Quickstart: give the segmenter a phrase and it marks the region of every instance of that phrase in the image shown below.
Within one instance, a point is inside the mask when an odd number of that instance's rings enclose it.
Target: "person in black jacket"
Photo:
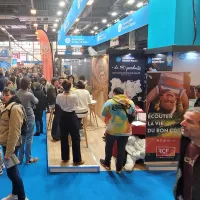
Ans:
[[[195,88],[195,94],[197,99],[194,105],[194,107],[200,107],[200,85],[197,85]]]
[[[43,134],[43,122],[42,120],[43,112],[47,107],[47,99],[44,93],[41,89],[41,86],[39,82],[35,82],[33,86],[34,88],[34,95],[39,101],[39,102],[36,106],[36,108],[34,110],[36,126],[36,131],[35,136],[39,136],[42,132]]]
[[[57,89],[59,84],[59,83],[58,79],[54,77],[51,82],[51,84],[48,88],[47,91],[47,95],[48,103],[50,107],[55,107],[56,98],[58,93]]]
[[[182,134],[179,161],[177,175],[177,179],[176,184],[174,190],[174,195],[176,200],[199,200],[200,198],[200,107],[196,107],[191,109],[185,112],[184,119],[181,123],[183,132]]]

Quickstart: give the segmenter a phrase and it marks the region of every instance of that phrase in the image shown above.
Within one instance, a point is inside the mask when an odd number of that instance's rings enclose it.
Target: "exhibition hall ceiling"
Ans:
[[[58,0],[60,1],[52,0],[0,0],[0,41],[8,41],[10,36],[11,40],[24,41],[37,41],[36,28],[38,28],[46,30],[49,37],[50,41],[57,41],[57,32],[62,24],[68,13],[73,2],[73,0]],[[147,3],[148,3],[148,0],[89,0],[91,5],[87,5],[68,33],[70,35],[91,35],[96,34],[101,31],[105,29],[138,9]]]

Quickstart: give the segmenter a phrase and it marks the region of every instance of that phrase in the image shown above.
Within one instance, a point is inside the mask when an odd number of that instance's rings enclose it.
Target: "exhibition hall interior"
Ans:
[[[102,199],[171,200],[175,199],[188,200],[200,200],[200,175],[199,171],[200,133],[200,82],[199,78],[200,70],[200,0],[46,0],[0,0],[0,189],[0,200],[11,200]]]

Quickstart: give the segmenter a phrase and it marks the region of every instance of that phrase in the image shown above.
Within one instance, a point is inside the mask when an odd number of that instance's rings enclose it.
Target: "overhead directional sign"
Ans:
[[[89,0],[74,0],[71,7],[69,12],[58,34],[58,42],[59,44],[60,40],[64,38],[64,40],[67,33],[70,29],[74,23],[75,21],[79,16],[82,12],[86,5],[88,1]]]
[[[112,26],[101,32],[95,36],[66,36],[63,38],[59,38],[59,34],[58,37],[58,45],[64,45],[68,46],[75,45],[90,46],[94,46],[110,40],[113,38],[120,36],[134,30],[144,26],[148,24],[149,8],[148,4],[142,8],[130,15],[120,21]]]

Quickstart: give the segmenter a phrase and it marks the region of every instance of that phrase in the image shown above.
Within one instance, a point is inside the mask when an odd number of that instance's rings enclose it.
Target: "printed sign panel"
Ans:
[[[118,56],[110,55],[109,60],[109,98],[112,98],[113,94],[113,89],[117,87],[120,87],[124,89],[125,93],[129,98],[134,100],[135,103],[142,100],[142,96],[144,85],[145,64],[145,62],[144,57],[140,56],[135,56],[130,54],[122,56]]]
[[[187,88],[190,87],[189,74],[188,72],[154,72],[148,73],[147,80],[147,96],[146,100],[147,114],[147,120],[146,143],[146,156],[145,161],[148,162],[159,161],[163,162],[170,161],[177,161],[178,159],[180,145],[181,127],[180,123],[183,119],[183,115],[189,106],[189,101],[188,97]]]

